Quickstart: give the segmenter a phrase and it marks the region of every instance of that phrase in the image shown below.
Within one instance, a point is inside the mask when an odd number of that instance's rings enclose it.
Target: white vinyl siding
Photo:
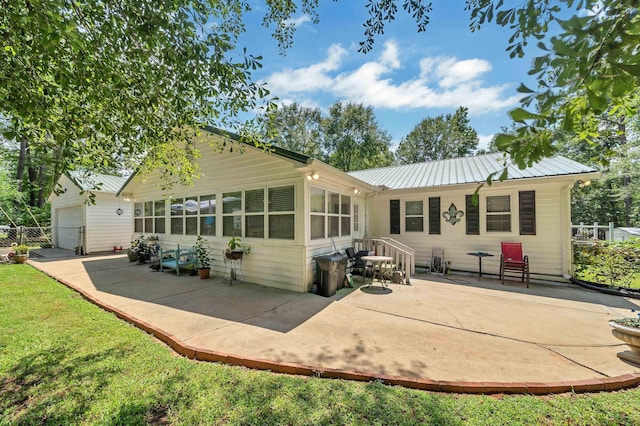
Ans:
[[[509,184],[495,183],[489,188],[483,188],[480,192],[479,202],[480,210],[478,235],[466,235],[467,212],[455,226],[443,220],[440,235],[430,235],[426,239],[422,233],[405,232],[403,226],[401,234],[390,234],[390,201],[400,199],[400,205],[417,198],[441,197],[441,206],[448,206],[452,203],[462,210],[466,210],[465,196],[472,194],[477,189],[475,185],[459,186],[455,188],[429,188],[428,190],[390,191],[377,194],[369,211],[372,216],[373,222],[369,235],[377,237],[391,237],[415,249],[417,265],[425,265],[430,258],[432,248],[445,248],[445,255],[454,270],[477,272],[478,264],[477,258],[467,255],[468,252],[485,251],[495,256],[483,259],[483,273],[498,274],[500,242],[522,242],[524,252],[529,256],[532,273],[552,277],[559,277],[568,272],[570,256],[563,252],[564,242],[563,233],[569,224],[563,222],[563,217],[569,217],[568,193],[563,191],[567,185],[567,180],[541,180],[537,182],[533,179]],[[510,196],[511,232],[486,232],[486,198],[494,196]],[[535,191],[536,225],[537,230],[536,235],[520,235],[518,223],[518,206],[517,199],[520,191]],[[401,220],[405,221],[403,210]]]
[[[209,242],[213,249],[212,275],[219,277],[225,269],[221,257],[232,235],[223,235],[223,222],[227,217],[227,234],[239,233],[243,245],[251,247],[251,252],[243,258],[242,271],[246,281],[268,286],[302,292],[308,291],[308,275],[305,254],[304,174],[294,168],[301,165],[248,146],[242,152],[232,151],[215,152],[206,144],[201,144],[202,156],[197,160],[204,173],[192,186],[175,185],[171,191],[177,197],[196,196],[200,197],[199,231]],[[294,187],[294,212],[272,212],[273,216],[293,213],[293,228],[296,232],[293,239],[268,239],[268,208],[265,202],[265,212],[245,213],[244,192],[264,188],[266,202],[269,188]],[[161,199],[165,196],[161,188],[161,181],[159,172],[151,172],[143,183],[136,177],[123,191],[136,202]],[[265,215],[265,234],[263,238],[253,237],[245,234],[246,228],[245,219],[246,215]],[[195,235],[172,235],[168,233],[160,237],[160,244],[168,248],[174,248],[178,243],[182,247],[191,247],[195,242]],[[212,202],[205,214],[202,202],[205,196]],[[234,196],[232,200],[221,201],[225,196]],[[214,235],[206,235],[205,228]],[[287,220],[291,224],[291,216]]]

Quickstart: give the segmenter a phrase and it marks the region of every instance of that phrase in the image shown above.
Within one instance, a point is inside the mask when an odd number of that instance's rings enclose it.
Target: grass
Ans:
[[[598,271],[596,267],[587,267],[576,274],[577,279],[578,278],[589,282],[593,282],[597,283],[601,281],[599,278]],[[640,273],[635,273],[630,276],[629,285],[623,286],[626,288],[636,289],[640,290]]]
[[[387,386],[377,382],[366,383],[288,376],[212,363],[195,362],[175,355],[167,347],[143,332],[82,299],[79,295],[27,265],[1,265],[0,270],[0,425],[65,424],[136,425],[141,424],[421,424],[448,425],[471,424],[507,424],[511,425],[550,424],[592,425],[597,424],[640,424],[640,389],[594,394],[569,394],[547,397],[519,396],[469,396],[432,393]]]

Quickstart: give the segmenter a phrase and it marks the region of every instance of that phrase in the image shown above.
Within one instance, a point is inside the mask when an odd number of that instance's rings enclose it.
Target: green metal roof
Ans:
[[[409,189],[484,182],[491,173],[498,172],[493,180],[497,180],[503,167],[503,154],[495,153],[478,156],[449,159],[430,162],[388,167],[350,172],[350,175],[370,184],[391,189]],[[561,156],[556,156],[544,159],[530,167],[523,170],[512,164],[508,164],[508,180],[525,179],[569,175],[577,175],[597,172],[597,170]]]
[[[81,189],[87,191],[112,193],[116,194],[129,178],[125,177],[102,174],[92,174],[86,175],[79,171],[71,171],[66,175]]]

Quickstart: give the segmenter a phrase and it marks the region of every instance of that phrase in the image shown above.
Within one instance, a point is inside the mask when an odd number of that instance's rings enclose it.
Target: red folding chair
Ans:
[[[500,274],[502,284],[504,284],[505,271],[516,271],[522,273],[522,282],[525,282],[525,274],[526,276],[526,281],[527,289],[529,286],[529,267],[528,256],[522,254],[522,243],[509,243],[501,242],[501,249]]]

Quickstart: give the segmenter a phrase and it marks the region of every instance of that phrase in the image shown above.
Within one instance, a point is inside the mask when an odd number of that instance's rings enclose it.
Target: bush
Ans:
[[[612,286],[626,287],[630,287],[635,278],[635,274],[640,273],[640,241],[636,240],[631,241],[609,242],[596,242],[595,244],[579,245],[574,245],[574,263],[576,275],[579,278],[594,280],[598,282]]]

